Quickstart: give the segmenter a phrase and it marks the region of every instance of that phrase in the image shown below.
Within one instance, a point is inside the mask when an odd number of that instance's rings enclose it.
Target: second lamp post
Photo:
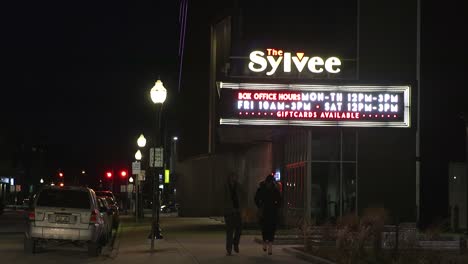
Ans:
[[[154,170],[152,186],[152,194],[153,198],[152,211],[152,223],[150,236],[151,238],[151,250],[154,250],[154,238],[162,238],[159,222],[160,201],[159,196],[159,173],[163,166],[162,167],[163,161],[157,164],[155,160],[149,161],[155,166]],[[162,108],[163,104],[166,99],[167,95],[167,91],[163,85],[163,83],[158,79],[155,84],[152,88],[150,92],[151,99],[156,106],[157,130],[155,140],[155,146],[153,158],[157,157],[156,156],[156,150],[161,147],[161,116]]]

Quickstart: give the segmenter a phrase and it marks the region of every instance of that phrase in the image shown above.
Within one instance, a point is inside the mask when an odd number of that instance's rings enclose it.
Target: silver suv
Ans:
[[[79,245],[87,245],[89,256],[99,256],[104,242],[106,233],[104,220],[99,210],[96,196],[93,190],[85,187],[58,187],[53,186],[43,188],[36,196],[33,202],[33,206],[29,214],[29,227],[25,233],[24,246],[25,251],[29,253],[35,253],[38,247],[52,241],[69,241]]]

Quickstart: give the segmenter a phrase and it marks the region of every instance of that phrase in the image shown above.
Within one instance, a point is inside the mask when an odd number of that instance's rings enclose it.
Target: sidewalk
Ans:
[[[150,230],[150,218],[146,218],[141,222],[136,224],[133,218],[126,216],[122,218],[121,226],[117,235],[113,250],[106,262],[139,264],[140,263],[169,263],[173,264],[186,263],[303,263],[309,263],[293,256],[287,253],[282,249],[288,246],[274,246],[273,255],[269,256],[261,250],[261,246],[254,241],[256,235],[243,235],[241,238],[240,253],[232,256],[225,256],[225,240],[224,225],[218,221],[208,218],[185,218],[172,216],[166,217],[161,217],[161,226],[164,239],[155,241],[155,252],[150,252],[150,242],[147,238]]]

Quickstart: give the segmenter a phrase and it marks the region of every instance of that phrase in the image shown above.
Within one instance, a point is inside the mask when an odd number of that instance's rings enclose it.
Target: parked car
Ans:
[[[100,191],[95,191],[96,195],[97,196],[104,197],[102,196],[107,197],[111,197],[113,200],[117,202],[117,200],[112,191],[106,190],[98,190]]]
[[[113,228],[117,229],[120,222],[120,210],[118,205],[116,201],[110,197],[105,197],[105,198],[113,213]]]
[[[105,197],[97,197],[99,208],[100,213],[104,220],[106,233],[105,231],[104,241],[106,242],[110,241],[111,237],[112,237],[113,221],[113,216],[114,212],[110,206],[107,202]]]
[[[87,246],[89,256],[98,256],[105,242],[106,228],[104,220],[99,210],[99,206],[95,192],[91,189],[84,187],[65,187],[47,186],[40,190],[36,196],[28,213],[28,227],[24,239],[24,250],[29,253],[35,253],[39,247],[53,241],[66,242],[73,242],[73,244],[81,246]]]
[[[178,210],[178,205],[176,204],[170,203],[168,204],[163,205],[160,207],[161,211],[161,212],[166,213],[170,213],[179,211]]]

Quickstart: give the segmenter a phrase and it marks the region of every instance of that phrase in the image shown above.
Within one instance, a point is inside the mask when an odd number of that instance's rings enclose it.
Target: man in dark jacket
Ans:
[[[263,251],[266,251],[268,245],[268,254],[271,255],[272,253],[272,244],[274,240],[278,219],[278,214],[280,206],[281,198],[280,191],[273,176],[269,174],[264,181],[260,183],[255,195],[255,203],[259,211],[260,219],[260,224],[262,229],[263,247]]]
[[[231,255],[233,247],[236,253],[239,253],[239,245],[241,233],[241,227],[242,225],[240,211],[240,200],[241,190],[240,185],[237,180],[237,174],[233,173],[228,173],[228,177],[225,185],[224,192],[224,218],[226,226],[226,246],[227,256]]]

